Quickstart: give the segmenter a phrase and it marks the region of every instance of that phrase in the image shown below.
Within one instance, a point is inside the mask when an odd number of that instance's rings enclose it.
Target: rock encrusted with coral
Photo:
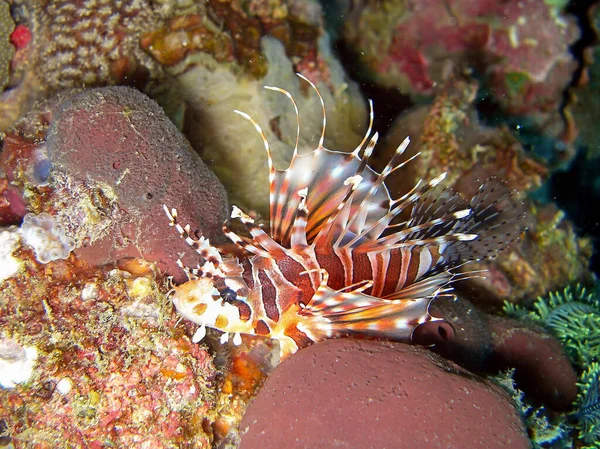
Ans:
[[[141,257],[157,262],[160,269],[181,279],[185,277],[176,265],[176,261],[187,247],[177,236],[163,230],[166,222],[162,208],[163,202],[182,208],[206,238],[219,241],[222,225],[227,215],[227,198],[223,187],[156,103],[140,92],[126,87],[110,87],[65,96],[43,105],[20,122],[16,130],[8,135],[2,156],[1,166],[11,184],[13,196],[5,199],[12,202],[16,188],[27,208],[41,217],[52,218],[54,227],[65,233],[70,247],[80,259],[93,266],[114,262],[127,257]],[[25,236],[33,237],[32,232],[25,232]],[[25,218],[26,226],[32,220]]]
[[[400,344],[342,339],[323,342],[299,352],[282,363],[267,380],[263,388],[251,405],[241,424],[241,449],[330,447],[334,444],[341,447],[382,448],[414,448],[415,444],[424,449],[444,447],[485,448],[530,448],[524,427],[507,394],[496,386],[479,378],[423,349]]]
[[[72,256],[41,264],[30,247],[17,243],[11,255],[21,263],[20,271],[0,282],[0,439],[16,448],[35,447],[40,449],[61,447],[82,448],[100,448],[108,444],[118,447],[163,448],[180,448],[188,445],[199,448],[209,448],[212,436],[207,431],[213,405],[215,371],[210,354],[203,348],[192,343],[182,327],[175,326],[177,318],[164,294],[163,281],[150,270],[131,265],[126,268],[139,274],[117,269],[109,271],[87,269]]]
[[[562,130],[559,110],[564,92],[578,64],[568,50],[580,34],[575,21],[560,10],[567,2],[547,2],[532,0],[514,2],[455,0],[442,4],[437,0],[413,2],[402,0],[387,2],[365,1],[346,14],[348,19],[344,27],[344,41],[362,63],[370,77],[385,86],[394,86],[415,97],[429,96],[452,75],[468,72],[473,73],[485,80],[486,91],[510,114],[528,115],[545,128]]]

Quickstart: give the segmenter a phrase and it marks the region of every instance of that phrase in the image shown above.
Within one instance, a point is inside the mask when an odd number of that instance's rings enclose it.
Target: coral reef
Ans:
[[[93,266],[109,263],[128,257],[141,257],[158,262],[160,269],[174,275],[180,280],[184,277],[175,262],[187,246],[175,236],[161,230],[165,223],[162,204],[166,203],[184,209],[205,237],[218,241],[221,235],[221,226],[227,215],[227,202],[224,189],[155,102],[136,90],[124,87],[112,87],[59,97],[20,121],[16,130],[7,136],[1,165],[13,188],[18,187],[29,209],[36,213],[48,213],[75,241],[75,255]]]
[[[269,341],[244,337],[239,346],[219,343],[219,334],[208,332],[203,343],[197,345],[191,324],[179,323],[168,298],[169,274],[178,282],[186,280],[176,261],[195,266],[197,257],[169,227],[161,205],[177,208],[212,243],[227,251],[220,238],[230,199],[262,223],[269,207],[268,170],[262,139],[232,111],[238,109],[256,117],[271,144],[276,168],[287,167],[297,135],[294,107],[285,95],[263,89],[264,85],[282,86],[296,98],[301,122],[300,154],[316,148],[323,122],[319,98],[299,83],[294,73],[301,72],[318,85],[328,110],[325,146],[349,152],[361,141],[367,120],[367,103],[333,51],[317,0],[122,0],[0,0],[0,447],[71,448],[136,447],[146,448],[321,447],[336,444],[354,447],[504,447],[599,448],[600,300],[579,286],[541,297],[571,282],[590,283],[591,240],[580,237],[560,209],[526,200],[528,232],[494,261],[468,264],[463,271],[487,270],[459,284],[457,302],[435,301],[430,312],[447,320],[416,328],[414,338],[433,351],[383,342],[336,340],[304,349],[276,368],[278,349]],[[418,105],[395,120],[373,158],[384,162],[408,133],[413,141],[406,158],[421,152],[402,178],[388,184],[392,195],[444,171],[453,188],[469,198],[485,177],[496,176],[524,197],[547,182],[551,170],[519,142],[520,129],[507,126],[492,128],[500,120],[535,130],[560,162],[572,156],[570,141],[581,131],[583,170],[597,146],[598,42],[590,39],[580,75],[569,49],[584,26],[565,13],[566,1],[474,1],[398,0],[333,1],[345,8],[342,41],[350,55],[348,73],[370,80],[364,91],[384,93],[374,110],[389,108],[395,118],[403,105],[391,100],[393,92]],[[477,376],[508,371],[497,380],[509,394]],[[590,24],[598,35],[600,7],[589,6]],[[392,118],[384,115],[374,127],[385,132]],[[95,88],[114,84],[136,86],[158,102],[128,87]],[[580,85],[564,93],[574,74]],[[502,306],[513,318],[493,316]]]
[[[504,254],[499,254],[497,258],[486,264],[474,263],[469,266],[468,270],[487,269],[485,277],[472,279],[464,291],[472,300],[483,307],[499,310],[505,300],[518,304],[527,304],[532,298],[557,289],[571,282],[579,282],[588,283],[593,281],[594,277],[589,267],[593,249],[591,239],[577,236],[574,225],[566,218],[564,213],[553,204],[543,205],[532,204],[528,212],[528,231]]]
[[[258,0],[242,5],[238,1],[178,2],[170,0],[158,3],[147,0],[115,2],[34,2],[30,0],[16,0],[20,7],[13,9],[20,35],[30,34],[30,43],[21,45],[13,59],[14,73],[11,88],[2,93],[0,107],[0,130],[5,130],[21,115],[29,110],[34,100],[48,97],[60,89],[118,84],[133,84],[157,100],[178,126],[187,123],[185,131],[195,149],[203,154],[233,194],[232,200],[247,208],[266,212],[267,190],[264,156],[253,133],[240,133],[232,109],[242,109],[270,125],[269,134],[276,143],[275,152],[284,164],[289,159],[295,132],[295,120],[286,97],[261,91],[264,84],[284,85],[302,102],[304,134],[310,135],[315,143],[320,131],[320,107],[315,98],[298,95],[299,87],[292,73],[300,70],[314,81],[327,84],[327,103],[333,98],[338,106],[332,110],[328,144],[337,149],[350,150],[360,141],[366,111],[358,90],[347,78],[331,50],[328,36],[324,33],[321,6],[315,1],[284,0],[267,4]]]
[[[507,394],[498,387],[420,348],[392,343],[341,339],[325,341],[298,352],[276,368],[250,406],[241,424],[241,448],[272,448],[329,447],[333,442],[341,447],[381,447],[412,448],[416,441],[421,448],[455,447],[530,448],[523,425]]]
[[[509,187],[519,191],[530,191],[540,186],[547,177],[547,168],[528,154],[514,136],[505,128],[493,128],[485,126],[481,123],[474,104],[478,87],[476,82],[457,78],[444,84],[431,105],[418,107],[400,116],[393,124],[384,143],[386,154],[395,151],[395,142],[409,133],[413,142],[409,155],[420,153],[419,157],[411,164],[411,176],[415,179],[429,179],[441,172],[448,172],[447,182],[466,196],[471,196],[478,187],[477,180],[485,179],[491,176],[496,176],[506,182]]]
[[[577,65],[568,50],[579,34],[575,21],[564,14],[554,2],[541,2],[534,0],[511,2],[456,0],[449,2],[442,8],[437,0],[414,2],[395,0],[387,2],[365,1],[350,12],[344,27],[344,43],[362,63],[370,78],[385,86],[394,86],[414,96],[430,95],[453,74],[476,73],[485,80],[484,90],[510,114],[526,114],[556,134],[562,130],[559,108],[563,94]]]
[[[570,447],[568,441],[571,428],[564,420],[564,414],[558,416],[550,417],[544,407],[539,407],[535,408],[527,402],[524,392],[518,389],[513,378],[514,374],[514,368],[490,379],[497,383],[505,389],[511,396],[515,404],[516,409],[520,412],[521,416],[529,434],[533,449],[541,449],[544,447]],[[546,446],[550,444],[553,446]]]
[[[17,447],[53,448],[68,445],[73,448],[98,447],[109,444],[120,447],[178,448],[186,446],[209,448],[212,436],[203,429],[210,427],[215,391],[215,371],[209,354],[200,346],[192,344],[185,328],[175,326],[177,318],[165,296],[163,282],[152,270],[138,269],[136,274],[121,270],[89,270],[73,256],[41,264],[29,247],[19,245],[13,255],[23,263],[23,270],[2,282],[0,293],[0,378],[3,389],[0,395],[0,414],[5,426],[3,437]]]
[[[597,99],[600,94],[600,5],[594,3],[588,11],[589,20],[594,36],[592,44],[584,50],[584,58],[585,66],[578,81],[578,85],[573,87],[570,91],[572,102],[568,112],[573,118],[578,136],[577,142],[582,145],[587,159],[597,159],[600,155],[600,149],[597,144],[600,140],[600,136],[596,124],[600,118],[600,109]]]
[[[212,427],[216,446],[237,448],[240,440],[239,429],[240,422],[249,404],[260,390],[264,382],[279,362],[279,348],[274,342],[248,336],[244,336],[240,346],[223,347],[219,342],[209,346],[213,348],[216,361],[224,354],[228,358],[222,369],[223,376],[215,403],[215,417]]]
[[[597,448],[600,443],[599,393],[600,389],[598,359],[600,355],[600,302],[597,298],[597,292],[590,293],[581,285],[567,286],[563,291],[552,292],[546,298],[538,297],[529,309],[506,302],[503,310],[509,315],[544,326],[550,332],[563,344],[569,356],[582,372],[578,384],[579,392],[572,405],[574,410],[571,414],[574,421],[573,427],[576,435],[586,446],[581,447]]]
[[[196,8],[196,13],[177,16],[167,22],[163,27],[143,35],[141,39],[141,46],[162,65],[175,68],[177,73],[192,62],[205,61],[212,59],[219,63],[237,63],[255,78],[265,77],[268,64],[261,49],[261,36],[274,36],[284,44],[287,56],[301,63],[315,65],[318,61],[317,39],[323,33],[322,28],[321,8],[317,2],[311,1],[286,0],[269,3],[255,1],[242,6],[238,0],[208,1],[205,7]],[[206,21],[206,16],[212,19]]]
[[[267,61],[261,48],[261,37],[269,35],[283,42],[287,56],[293,58],[299,70],[311,75],[326,72],[327,68],[317,44],[318,39],[323,33],[321,8],[316,1],[285,0],[267,3],[258,0],[244,3],[237,0],[201,2],[130,0],[116,3],[108,0],[90,2],[14,0],[12,13],[20,36],[29,35],[29,44],[23,45],[24,39],[16,39],[13,44],[19,41],[17,53],[12,59],[11,88],[1,94],[0,129],[5,131],[19,116],[27,112],[35,100],[48,97],[61,89],[119,84],[133,85],[149,93],[163,104],[171,116],[181,114],[183,99],[190,95],[181,95],[181,86],[171,85],[165,67],[179,74],[196,63],[209,68],[222,62],[229,72],[241,77],[245,74],[255,79],[265,77]]]
[[[580,382],[580,393],[575,404],[576,412],[575,414],[580,428],[579,437],[585,444],[590,445],[585,447],[591,449],[600,447],[600,365],[596,362],[590,364],[588,369],[582,375]]]
[[[20,238],[19,234],[13,230],[0,230],[0,283],[11,277],[19,271],[21,267],[21,261],[13,256],[14,251],[17,249]]]
[[[33,371],[38,355],[37,348],[33,346],[25,347],[20,345],[15,341],[9,338],[0,338],[0,386],[4,388],[15,388],[17,384],[26,383],[32,377]]]
[[[392,126],[384,143],[383,159],[396,147],[391,143],[409,133],[413,142],[407,158],[419,153],[419,157],[410,162],[410,176],[391,178],[389,185],[391,192],[402,191],[418,179],[430,179],[437,173],[446,172],[449,185],[466,197],[471,197],[484,179],[495,177],[502,180],[506,186],[523,194],[539,188],[548,178],[548,168],[529,154],[507,128],[493,128],[482,125],[474,108],[476,84],[459,78],[447,83],[431,105],[418,107],[399,117]],[[561,211],[551,204],[543,206],[526,200],[528,231],[507,250],[502,252],[494,260],[469,264],[464,270],[487,270],[485,276],[476,277],[463,284],[464,295],[486,308],[500,310],[505,299],[517,303],[553,290],[573,281],[587,282],[593,278],[588,267],[592,251],[591,240],[577,236],[573,226]]]
[[[18,25],[19,35],[14,43],[18,47],[12,63],[11,87],[0,95],[0,130],[6,130],[21,115],[28,112],[36,99],[45,98],[63,89],[76,87],[93,86],[121,83],[129,84],[137,82],[144,86],[146,80],[161,77],[160,66],[139,47],[138,40],[141,32],[159,25],[160,19],[147,1],[132,1],[114,2],[109,0],[73,2],[68,0],[48,1],[14,0],[13,7],[14,20]],[[30,39],[27,43],[23,38],[27,33]]]
[[[4,173],[0,172],[0,226],[8,226],[19,222],[27,213],[26,205],[24,199],[15,186],[10,185],[10,184]]]

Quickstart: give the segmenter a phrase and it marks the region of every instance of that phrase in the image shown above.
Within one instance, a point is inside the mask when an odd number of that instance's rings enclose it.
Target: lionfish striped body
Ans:
[[[201,255],[203,264],[194,269],[183,267],[191,280],[174,288],[173,302],[182,316],[200,325],[195,341],[202,339],[208,326],[223,331],[222,342],[226,342],[232,332],[234,343],[239,344],[241,334],[261,335],[279,340],[282,358],[310,344],[328,338],[351,336],[409,341],[414,329],[423,322],[440,320],[427,312],[433,298],[451,294],[450,283],[458,277],[449,270],[465,261],[483,257],[501,247],[500,238],[520,216],[515,213],[507,217],[498,212],[498,204],[509,202],[512,195],[496,183],[482,185],[478,194],[469,202],[441,185],[444,174],[426,183],[420,183],[400,198],[392,200],[384,182],[389,175],[409,161],[399,162],[410,140],[404,140],[381,174],[366,165],[378,139],[378,133],[371,134],[373,119],[372,102],[369,128],[361,144],[351,153],[334,152],[323,147],[326,121],[323,100],[313,83],[299,75],[312,86],[321,100],[323,112],[323,129],[318,147],[308,154],[298,154],[300,122],[293,157],[288,169],[281,171],[274,168],[267,138],[259,125],[246,113],[235,111],[253,124],[262,137],[268,158],[270,174],[270,233],[266,232],[234,205],[232,215],[245,225],[250,236],[237,235],[224,224],[225,235],[248,253],[249,257],[236,258],[222,254],[204,238],[193,239],[189,225],[182,227],[178,221],[176,211],[165,207],[165,212],[181,235]],[[298,117],[298,109],[291,95],[283,89],[266,87],[289,96]],[[408,220],[400,221],[402,215],[408,215]]]

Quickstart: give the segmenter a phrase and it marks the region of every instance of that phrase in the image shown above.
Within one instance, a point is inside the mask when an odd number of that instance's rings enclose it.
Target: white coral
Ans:
[[[13,252],[17,249],[20,238],[17,232],[10,230],[2,230],[0,233],[0,282],[8,279],[16,274],[19,270],[22,263],[21,261],[13,256]]]
[[[38,354],[36,347],[25,347],[20,345],[12,339],[0,337],[0,386],[4,388],[13,388],[19,383],[27,382],[33,374],[33,370]]]
[[[42,213],[38,215],[32,214],[27,214],[24,218],[20,231],[24,243],[33,247],[38,261],[44,264],[54,260],[62,259],[66,259],[75,247],[75,240],[66,234],[64,227],[59,223],[55,219],[52,215],[46,213]]]

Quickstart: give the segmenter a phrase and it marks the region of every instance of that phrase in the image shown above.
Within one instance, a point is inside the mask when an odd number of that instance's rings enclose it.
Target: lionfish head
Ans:
[[[171,300],[181,316],[201,326],[193,337],[195,342],[200,341],[206,333],[206,327],[210,327],[224,332],[221,338],[221,342],[226,342],[230,333],[234,333],[234,344],[241,342],[239,333],[252,333],[251,321],[252,310],[248,303],[244,300],[247,292],[247,287],[239,275],[243,271],[237,260],[233,258],[223,260],[218,250],[210,244],[208,240],[203,238],[195,239],[191,237],[189,225],[181,226],[177,219],[177,210],[164,207],[165,212],[170,219],[172,224],[191,247],[195,249],[204,260],[204,264],[194,269],[186,268],[179,259],[177,264],[186,271],[189,281],[173,288]]]
[[[233,290],[226,288],[220,291],[216,288],[212,280],[207,278],[197,278],[175,287],[171,300],[181,316],[201,326],[194,337],[194,341],[200,341],[206,333],[206,326],[224,332],[226,336],[230,333],[235,333],[234,342],[239,338],[239,333],[251,333],[252,330],[248,323],[250,308],[242,302],[235,298]]]

